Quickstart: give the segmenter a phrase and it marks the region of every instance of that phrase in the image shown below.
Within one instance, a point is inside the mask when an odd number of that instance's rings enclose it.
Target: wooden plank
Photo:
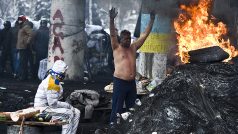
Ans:
[[[67,122],[60,122],[62,121],[56,122],[42,122],[30,121],[26,121],[25,120],[24,125],[37,126],[61,126],[67,124]],[[0,124],[16,125],[20,125],[21,123],[22,122],[7,121],[0,121]]]
[[[0,112],[0,118],[10,119],[10,116],[11,112]]]
[[[28,119],[26,118],[31,118],[32,117],[38,113],[40,113],[40,110],[36,109],[32,107],[31,107],[29,108],[28,108],[16,111],[17,112],[11,112],[10,115],[11,119],[16,122],[22,120],[23,118]]]

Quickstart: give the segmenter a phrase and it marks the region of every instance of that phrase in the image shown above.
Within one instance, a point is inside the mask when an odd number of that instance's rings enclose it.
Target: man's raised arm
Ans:
[[[114,7],[111,7],[113,8],[109,11],[110,21],[110,32],[111,44],[112,50],[113,50],[117,48],[119,44],[118,41],[115,27],[114,20],[118,13],[119,12],[116,12]]]
[[[136,50],[138,50],[143,44],[150,33],[153,26],[153,25],[155,18],[155,14],[156,13],[152,12],[150,14],[150,21],[146,28],[144,32],[140,34],[140,36],[137,41],[135,41],[132,45],[136,47]]]

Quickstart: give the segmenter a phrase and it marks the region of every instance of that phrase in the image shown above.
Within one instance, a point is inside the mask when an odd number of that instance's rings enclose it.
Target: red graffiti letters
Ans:
[[[52,49],[53,49],[53,52],[58,46],[60,50],[63,55],[64,51],[61,45],[60,38],[56,36],[54,38],[54,45]]]
[[[63,37],[63,33],[61,32],[57,33],[56,30],[56,28],[62,28],[63,24],[64,24],[63,19],[63,18],[62,14],[60,10],[57,10],[53,17],[53,20],[57,20],[56,19],[58,20],[59,18],[60,22],[58,22],[54,23],[53,30],[54,35],[57,36],[61,37],[61,39],[65,38]]]
[[[62,14],[60,10],[57,10],[53,17],[53,21],[54,20],[57,18],[59,18],[63,23],[63,18]]]
[[[60,58],[57,56],[54,57],[54,63],[56,60],[60,60],[64,61],[64,58]]]
[[[62,45],[60,39],[64,40],[62,39],[64,39],[63,32],[57,32],[56,30],[57,28],[61,29],[64,24],[64,19],[60,10],[57,10],[53,17],[54,22],[53,27],[54,40],[52,49],[53,53],[56,49],[57,48],[59,48],[61,56],[54,56],[54,61],[61,59],[62,60],[64,59],[62,55],[64,54],[64,49],[63,51]]]

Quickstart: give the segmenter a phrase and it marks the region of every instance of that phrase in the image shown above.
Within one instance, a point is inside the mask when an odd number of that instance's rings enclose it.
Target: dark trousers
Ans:
[[[12,48],[11,53],[12,57],[11,55],[12,60],[11,58],[13,68],[12,72],[14,73],[12,74],[16,74],[14,75],[18,74],[19,62],[19,60],[17,50],[16,48]]]
[[[2,54],[0,60],[1,63],[0,64],[1,64],[0,71],[1,72],[3,72],[6,68],[7,61],[11,61],[11,54],[10,49],[8,50],[3,49],[2,52]],[[12,65],[12,62],[11,63]]]
[[[137,95],[136,94],[136,85],[135,80],[128,81],[124,80],[114,77],[113,78],[113,89],[112,106],[112,110],[110,120],[110,122],[115,122],[116,118],[116,114],[119,113],[121,114],[123,111],[123,106],[125,100],[126,108],[127,112],[129,109],[130,108],[134,106]]]
[[[36,79],[37,78],[37,74],[35,66],[37,65],[35,65],[36,63],[36,57],[29,48],[28,50],[27,48],[27,55],[28,59],[27,64],[29,69],[28,73],[30,77],[31,76],[32,79]]]
[[[20,58],[19,63],[19,79],[22,80],[26,80],[27,79],[28,69],[28,65],[27,67],[28,63],[28,59],[27,55],[28,57],[27,49],[20,49],[18,50]]]

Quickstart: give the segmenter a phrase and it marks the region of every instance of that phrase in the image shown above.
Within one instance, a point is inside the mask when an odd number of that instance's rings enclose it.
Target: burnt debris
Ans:
[[[238,81],[238,68],[234,65],[223,63],[214,63],[210,64],[206,63],[199,63],[195,64],[186,64],[177,67],[172,74],[165,79],[157,88],[157,90],[153,90],[156,96],[150,97],[143,97],[141,107],[137,106],[135,111],[130,118],[130,122],[128,120],[113,129],[111,133],[119,133],[118,131],[123,134],[148,134],[153,132],[157,132],[162,134],[183,133],[206,134],[215,133],[217,134],[238,133]]]

